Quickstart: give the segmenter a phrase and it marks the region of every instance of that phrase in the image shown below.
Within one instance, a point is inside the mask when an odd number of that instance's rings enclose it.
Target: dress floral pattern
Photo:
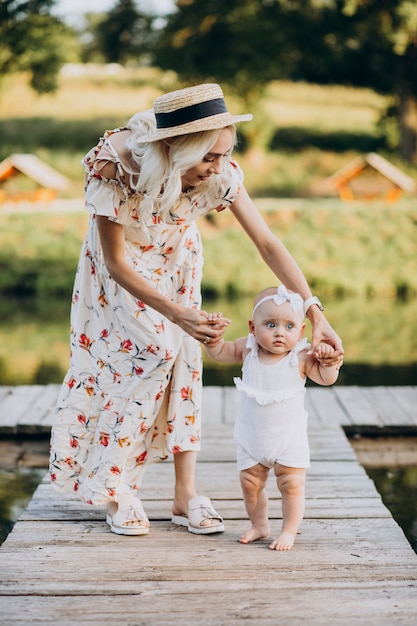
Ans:
[[[168,453],[200,449],[202,368],[201,347],[198,342],[155,310],[136,299],[114,281],[105,266],[96,223],[96,215],[103,215],[123,225],[127,260],[137,272],[167,297],[185,306],[200,308],[200,289],[203,261],[202,245],[195,219],[214,209],[219,211],[228,207],[238,195],[243,176],[239,167],[233,160],[228,163],[223,174],[216,176],[216,192],[210,195],[204,185],[181,196],[164,222],[157,212],[147,216],[141,214],[141,196],[126,185],[120,160],[108,138],[117,130],[106,133],[99,143],[84,159],[86,174],[86,206],[90,213],[89,227],[82,248],[72,296],[70,341],[71,347],[70,367],[59,394],[51,440],[50,475],[53,486],[63,491],[77,492],[81,499],[91,504],[102,504],[116,498],[120,482],[135,490],[139,488],[146,465],[167,458]],[[95,158],[103,146],[110,150],[119,173],[115,180],[104,179],[93,167]]]

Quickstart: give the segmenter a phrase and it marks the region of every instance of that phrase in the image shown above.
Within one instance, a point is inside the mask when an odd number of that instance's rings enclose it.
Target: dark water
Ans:
[[[4,540],[21,514],[27,506],[35,490],[45,474],[46,469],[25,469],[10,471],[0,470],[0,544]]]
[[[417,466],[403,468],[389,469],[380,468],[376,469],[366,469],[368,476],[373,480],[378,491],[385,505],[390,511],[393,517],[402,529],[405,535],[415,552],[417,553]]]

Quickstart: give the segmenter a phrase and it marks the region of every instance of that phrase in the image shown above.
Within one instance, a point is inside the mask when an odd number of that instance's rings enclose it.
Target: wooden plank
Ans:
[[[226,532],[210,536],[196,536],[170,523],[174,481],[173,460],[153,465],[146,475],[141,495],[151,521],[150,535],[145,537],[120,537],[111,533],[105,521],[105,507],[92,507],[81,503],[75,494],[69,496],[56,492],[45,477],[17,525],[0,548],[0,625],[33,624],[112,626],[116,624],[176,626],[197,622],[203,626],[248,624],[275,626],[278,619],[321,626],[379,626],[414,623],[416,613],[417,557],[363,469],[339,424],[345,414],[346,423],[354,424],[360,412],[365,419],[364,407],[372,408],[370,399],[359,389],[348,395],[335,388],[308,390],[315,416],[310,422],[309,434],[313,461],[307,475],[306,514],[293,550],[285,553],[268,550],[269,538],[244,547],[236,540],[249,524],[243,503],[235,457],[233,426],[238,398],[235,388],[204,391],[204,408],[208,425],[203,434],[203,448],[197,467],[197,485],[200,492],[207,494],[225,519]],[[267,485],[272,538],[278,534],[281,521],[281,500],[272,473]],[[402,402],[412,402],[405,393]]]
[[[378,419],[382,427],[383,426],[399,426],[404,424],[404,420],[408,421],[403,410],[397,403],[387,387],[368,387],[362,389],[363,395],[368,398],[374,407],[378,414]]]
[[[224,387],[214,386],[203,387],[202,405],[203,423],[206,424],[216,423],[216,424],[224,422],[223,409],[224,411]]]
[[[282,577],[269,579],[264,575],[263,587],[259,582],[245,583],[231,581],[214,584],[209,581],[205,586],[204,593],[191,581],[184,592],[184,583],[168,584],[155,581],[148,583],[138,583],[131,594],[115,594],[111,596],[111,610],[101,595],[60,596],[56,597],[51,595],[25,598],[4,598],[0,600],[0,609],[9,626],[27,626],[29,615],[31,624],[68,626],[94,624],[113,626],[117,624],[144,626],[183,626],[197,623],[201,626],[241,626],[245,624],[252,626],[277,626],[277,617],[289,624],[299,624],[305,621],[308,606],[308,626],[381,626],[410,625],[415,622],[415,604],[410,594],[400,587],[391,595],[382,582],[376,587],[363,582],[358,590],[343,584],[339,585],[323,583],[321,587],[309,588],[307,583],[295,585],[292,578],[287,585]],[[293,602],[293,590],[303,602]],[[328,599],[322,602],[325,595]]]
[[[41,391],[33,400],[21,414],[18,420],[17,429],[18,434],[24,435],[38,433],[49,433],[54,415],[54,409],[58,394],[57,385],[46,385],[42,387]]]
[[[224,402],[223,421],[226,423],[234,423],[237,413],[239,409],[239,393],[235,387],[224,387]]]
[[[362,391],[365,388],[354,386],[345,387],[341,386],[334,386],[334,392],[343,406],[348,419],[347,424],[356,425],[370,425],[379,427],[383,426],[379,419],[378,413],[369,397]]]
[[[0,432],[5,433],[13,433],[17,432],[17,426],[28,412],[30,408],[44,391],[44,386],[40,385],[26,385],[12,388],[0,404]]]
[[[311,402],[315,405],[317,414],[319,415],[318,422],[323,426],[327,428],[339,428],[339,426],[348,423],[348,417],[345,409],[343,405],[339,400],[337,395],[334,392],[334,387],[317,387],[308,388],[307,393],[310,397]]]
[[[398,405],[401,417],[399,426],[408,425],[412,425],[417,427],[417,386],[411,387],[400,386],[402,387],[393,387],[385,388],[389,394],[393,396],[394,402]]]
[[[60,519],[67,516],[69,511],[73,515],[81,519],[84,514],[86,518],[100,519],[104,518],[103,508],[83,505],[75,495],[68,495],[53,491],[49,484],[43,483],[20,518],[24,520]],[[326,477],[316,478],[308,476],[307,481],[306,494],[307,498],[320,500],[324,499],[341,498],[350,505],[349,501],[355,499],[359,501],[357,506],[361,507],[362,498],[380,498],[372,480],[367,477]],[[223,501],[240,499],[240,488],[239,479],[237,473],[226,481],[218,477],[198,481],[199,490],[219,502],[219,512],[223,513]],[[158,476],[154,474],[152,480],[148,480],[141,491],[141,497],[144,503],[154,500],[160,501],[163,513],[162,517],[168,517],[172,501],[173,485],[173,478],[169,480],[162,476]],[[274,479],[270,477],[267,486],[268,497],[276,501],[280,499]]]
[[[402,542],[398,528],[392,520],[386,519],[383,526],[357,528],[354,521],[333,527],[331,523],[317,527],[315,520],[305,520],[298,535],[295,549],[285,555],[271,552],[268,548],[269,542],[276,533],[272,532],[271,537],[247,546],[238,543],[237,538],[245,527],[241,522],[229,522],[225,533],[209,536],[196,536],[167,522],[153,523],[150,534],[145,537],[120,537],[110,533],[106,522],[89,522],[79,521],[48,524],[49,532],[42,532],[39,524],[27,522],[16,533],[12,533],[2,549],[0,593],[17,594],[17,585],[21,593],[32,594],[36,585],[36,594],[50,593],[75,595],[88,593],[101,595],[134,592],[134,585],[142,581],[181,581],[217,584],[221,581],[259,581],[267,571],[269,579],[292,581],[311,588],[325,582],[348,580],[358,586],[362,582],[395,580],[401,577],[410,582],[417,582],[416,558],[410,547]],[[28,559],[28,550],[34,545],[38,547]],[[387,557],[395,551],[396,558],[387,563]],[[125,567],[133,559],[137,561],[137,566]]]
[[[306,398],[306,406],[310,416],[310,428],[345,424],[350,425],[372,425],[380,427],[387,425],[417,425],[417,387],[394,387],[370,388],[334,386],[328,388],[312,387],[307,389]],[[15,387],[0,386],[0,432],[16,433],[16,425],[24,430],[26,424],[29,430],[39,421],[42,427],[49,427],[53,418],[54,408],[60,385],[32,385]],[[218,422],[233,424],[238,408],[239,399],[237,390],[233,387],[206,387],[203,391],[203,407],[205,423]]]

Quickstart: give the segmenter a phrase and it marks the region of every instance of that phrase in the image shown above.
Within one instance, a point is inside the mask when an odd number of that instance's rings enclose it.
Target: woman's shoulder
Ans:
[[[112,131],[106,131],[103,142],[97,155],[97,159],[114,160],[124,163],[129,162],[131,157],[131,151],[128,147],[128,142],[133,132],[127,128],[120,128]]]

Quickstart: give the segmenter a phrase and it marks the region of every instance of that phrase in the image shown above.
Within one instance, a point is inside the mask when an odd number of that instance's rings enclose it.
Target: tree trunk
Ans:
[[[416,86],[413,80],[413,74],[415,74],[415,69],[412,65],[417,61],[417,46],[410,46],[406,54],[403,58],[403,63],[399,75],[400,79],[399,92],[399,121],[400,131],[399,152],[401,157],[407,162],[411,164],[417,164],[417,97]]]

